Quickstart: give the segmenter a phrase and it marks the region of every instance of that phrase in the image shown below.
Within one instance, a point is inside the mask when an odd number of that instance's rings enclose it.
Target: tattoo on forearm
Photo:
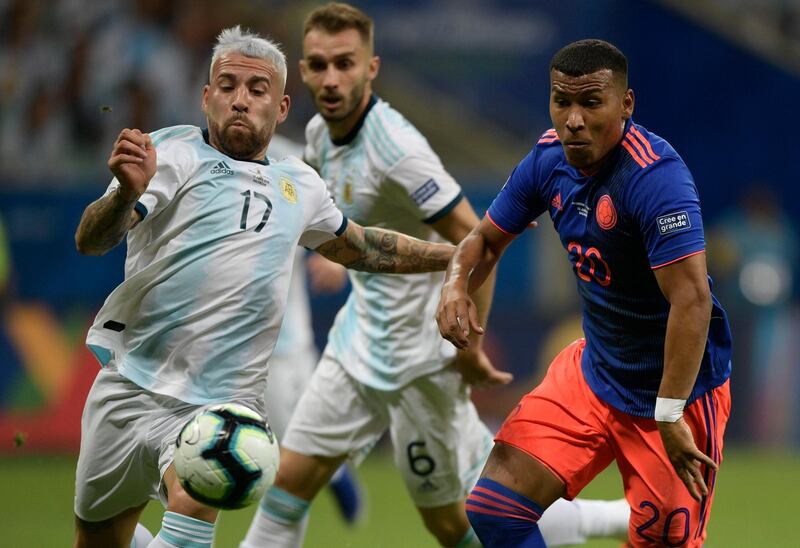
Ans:
[[[327,257],[355,270],[383,273],[418,273],[444,270],[453,252],[453,247],[447,244],[437,244],[423,241],[394,232],[373,228],[366,229],[349,231],[342,244],[332,242],[326,246],[324,253]]]
[[[80,222],[76,235],[76,240],[82,252],[97,254],[105,253],[120,243],[128,229],[132,226],[135,202],[131,203],[122,199],[118,192],[114,192],[95,201],[86,208]]]

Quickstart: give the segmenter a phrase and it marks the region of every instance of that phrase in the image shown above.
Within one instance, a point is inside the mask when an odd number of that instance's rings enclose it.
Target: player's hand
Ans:
[[[437,322],[441,336],[460,349],[467,349],[470,343],[469,338],[471,330],[481,335],[485,332],[478,320],[477,308],[465,289],[456,285],[452,282],[446,282],[442,288],[440,300],[436,315]]]
[[[345,267],[328,259],[317,253],[311,253],[308,257],[306,263],[310,286],[313,292],[317,294],[322,293],[335,293],[344,288],[347,280],[347,273]]]
[[[673,423],[657,421],[657,425],[668,456],[678,476],[683,482],[694,499],[700,501],[702,497],[708,495],[708,490],[700,470],[700,465],[704,464],[714,470],[718,470],[718,465],[709,457],[700,451],[696,446],[691,431],[683,418]]]
[[[513,375],[507,372],[501,371],[495,368],[483,350],[459,350],[455,359],[454,365],[466,383],[481,388],[507,384],[513,380]]]
[[[156,170],[156,150],[149,135],[144,133],[137,129],[124,129],[118,136],[108,162],[108,167],[120,183],[119,190],[123,197],[132,201],[138,199],[145,191]]]

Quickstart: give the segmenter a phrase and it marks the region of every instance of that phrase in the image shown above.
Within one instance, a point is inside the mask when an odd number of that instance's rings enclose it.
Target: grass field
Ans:
[[[717,484],[717,496],[711,519],[707,548],[776,548],[800,546],[800,519],[796,497],[800,481],[800,460],[797,456],[740,451],[728,451]],[[70,545],[72,536],[72,504],[75,457],[45,457],[20,455],[12,458],[0,458],[0,483],[3,495],[0,499],[0,546],[12,548],[50,548]],[[310,547],[396,548],[437,546],[426,533],[387,454],[375,453],[358,471],[366,487],[369,509],[365,523],[356,529],[349,529],[340,522],[328,494],[324,493],[313,506],[306,545]],[[244,534],[253,508],[222,514],[217,532],[216,547],[235,547]],[[622,486],[613,466],[584,491],[583,496],[610,498],[621,496]],[[161,506],[154,502],[145,511],[143,521],[154,533],[160,526]],[[585,545],[594,548],[619,548],[619,541],[597,540]]]

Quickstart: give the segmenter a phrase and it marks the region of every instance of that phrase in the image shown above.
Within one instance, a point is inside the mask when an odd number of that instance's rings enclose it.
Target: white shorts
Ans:
[[[82,417],[80,451],[76,474],[75,514],[84,521],[94,522],[106,520],[128,509],[145,503],[150,499],[159,499],[166,506],[166,489],[162,482],[163,475],[173,459],[174,444],[180,430],[190,418],[206,406],[199,406],[147,391],[118,373],[112,364],[100,370],[88,395]],[[240,402],[263,412],[261,402]]]
[[[332,457],[346,456],[357,464],[365,457],[388,428],[394,449],[394,459],[414,503],[421,508],[444,506],[464,499],[477,480],[493,444],[493,436],[480,419],[459,373],[451,367],[420,377],[398,390],[380,391],[362,384],[346,373],[342,366],[332,356],[325,354],[318,365],[306,390],[298,403],[283,441],[284,447],[305,455]]]
[[[318,353],[315,347],[311,346],[304,349],[300,349],[291,355],[276,356],[274,353],[269,362],[269,373],[266,386],[265,401],[268,423],[280,442],[283,438],[291,416],[299,400],[310,381],[318,359]]]

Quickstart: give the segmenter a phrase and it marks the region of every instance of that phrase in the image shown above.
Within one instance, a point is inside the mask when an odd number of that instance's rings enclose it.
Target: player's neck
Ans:
[[[370,87],[368,86],[358,106],[352,113],[342,120],[326,122],[331,140],[336,144],[345,144],[353,138],[360,128],[366,115],[373,105],[375,101]]]

